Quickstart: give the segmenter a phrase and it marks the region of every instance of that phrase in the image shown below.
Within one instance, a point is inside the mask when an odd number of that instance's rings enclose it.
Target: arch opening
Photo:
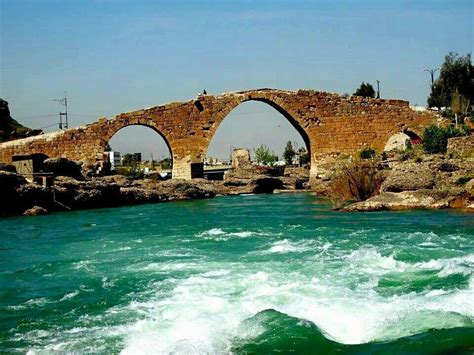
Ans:
[[[420,144],[422,140],[420,136],[416,133],[410,130],[406,129],[403,133],[407,135],[409,138],[412,145]]]
[[[154,127],[142,124],[132,124],[119,128],[108,140],[104,150],[104,163],[105,169],[113,173],[131,176],[140,177],[155,175],[159,178],[167,179],[171,177],[173,159],[171,147],[165,137]]]
[[[220,166],[236,168],[241,158],[234,157],[234,165],[232,165],[232,154],[234,150],[240,148],[248,150],[251,165],[294,166],[303,166],[309,169],[310,161],[310,141],[307,134],[298,121],[284,109],[272,101],[264,98],[250,98],[240,103],[229,112],[220,123],[213,135],[206,151],[204,166],[205,178],[210,178],[206,171],[216,169]],[[270,153],[277,158],[270,164],[259,161],[258,149],[263,146],[267,148]],[[288,143],[294,152],[293,157],[287,155],[285,160],[284,151]],[[237,155],[242,154],[236,151]],[[217,178],[222,178],[223,174]]]

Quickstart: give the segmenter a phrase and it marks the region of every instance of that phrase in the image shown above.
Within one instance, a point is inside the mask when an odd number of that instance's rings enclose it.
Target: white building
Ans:
[[[121,156],[120,152],[115,151],[112,151],[108,152],[109,156],[109,160],[111,165],[111,169],[113,169],[118,166],[121,166]]]

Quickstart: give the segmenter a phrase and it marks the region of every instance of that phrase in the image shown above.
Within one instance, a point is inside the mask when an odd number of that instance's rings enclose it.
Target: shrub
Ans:
[[[329,188],[328,194],[332,201],[335,208],[339,208],[348,201],[363,201],[375,195],[379,192],[382,183],[384,179],[382,171],[380,170],[378,162],[374,160],[367,161],[357,160],[350,163],[343,164],[337,173],[332,177],[332,181]]]
[[[433,125],[428,127],[424,130],[422,143],[424,151],[431,154],[446,152],[447,144],[447,136],[446,131],[442,128]]]
[[[372,159],[375,155],[376,154],[375,150],[371,147],[365,147],[367,148],[363,148],[359,153],[359,157],[362,159]]]
[[[422,157],[418,156],[417,155],[414,159],[414,162],[417,163],[421,163],[423,161]]]
[[[431,125],[424,130],[423,137],[423,148],[425,152],[431,154],[442,153],[446,152],[448,139],[454,137],[465,136],[470,134],[470,128],[465,125],[459,125],[458,127],[452,126],[445,128],[438,127],[433,125]]]
[[[407,149],[400,151],[399,156],[399,160],[401,161],[405,161],[413,157],[413,150],[407,148]]]
[[[464,124],[460,125],[457,126],[459,127],[451,126],[447,127],[446,131],[447,133],[448,138],[455,137],[466,136],[470,134],[472,132],[471,131],[470,127]]]

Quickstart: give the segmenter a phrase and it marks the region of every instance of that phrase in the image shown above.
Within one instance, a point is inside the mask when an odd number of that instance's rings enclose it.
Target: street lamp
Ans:
[[[431,87],[433,87],[434,83],[434,75],[436,71],[440,70],[440,68],[434,68],[430,69],[426,69],[422,70],[425,71],[429,73],[430,73],[431,79]]]

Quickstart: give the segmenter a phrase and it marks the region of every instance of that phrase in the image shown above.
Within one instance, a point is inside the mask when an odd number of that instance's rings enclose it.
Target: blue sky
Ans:
[[[341,93],[352,93],[362,81],[380,81],[382,97],[407,99],[413,104],[425,104],[429,89],[429,76],[421,69],[440,66],[447,51],[455,51],[464,54],[473,50],[474,1],[363,1],[100,1],[85,0],[53,1],[0,0],[1,56],[1,77],[0,96],[9,102],[13,117],[31,127],[42,127],[55,123],[59,106],[51,100],[68,91],[72,126],[92,122],[98,117],[170,102],[191,99],[204,88],[211,94],[251,88],[270,87],[293,90],[305,88]],[[218,133],[220,143],[212,143],[212,155],[228,155],[229,145],[251,147],[265,142],[278,153],[286,140],[299,138],[280,115],[261,104],[246,104],[227,118]],[[138,129],[115,139],[119,149],[160,153],[154,145],[159,136]],[[275,130],[258,129],[260,136],[248,135],[249,124],[258,118],[261,128],[273,123]]]

